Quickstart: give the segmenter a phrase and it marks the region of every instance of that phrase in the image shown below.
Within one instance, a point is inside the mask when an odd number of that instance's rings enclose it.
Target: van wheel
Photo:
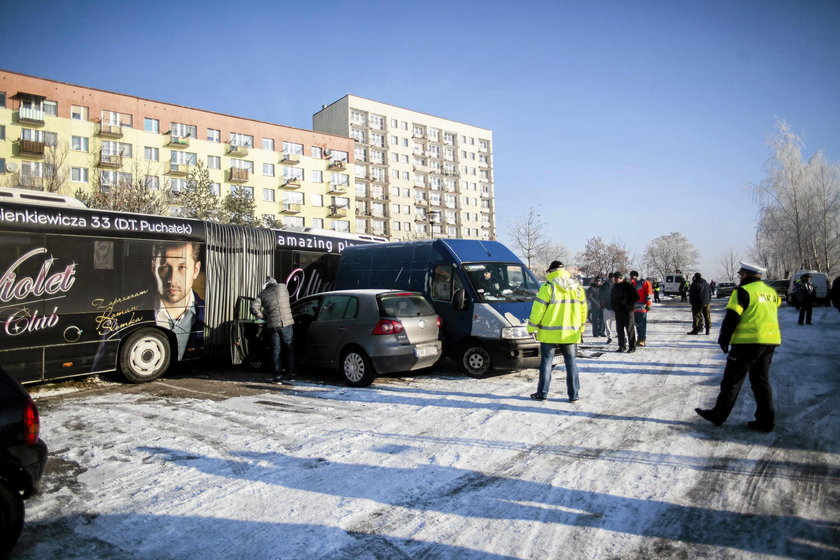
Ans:
[[[366,387],[372,384],[376,377],[376,374],[370,360],[362,349],[350,348],[343,352],[341,358],[341,373],[343,378],[348,385],[352,387]]]
[[[480,344],[472,343],[464,346],[460,354],[459,363],[462,370],[468,377],[480,378],[485,376],[491,372],[492,368],[491,360],[489,354]]]
[[[0,478],[0,558],[6,558],[17,541],[22,529],[24,520],[24,503],[21,494],[6,479]]]
[[[120,366],[123,376],[132,383],[141,383],[153,381],[159,377],[168,369],[171,358],[170,344],[166,336],[157,329],[142,329],[130,335],[122,345],[120,352]]]

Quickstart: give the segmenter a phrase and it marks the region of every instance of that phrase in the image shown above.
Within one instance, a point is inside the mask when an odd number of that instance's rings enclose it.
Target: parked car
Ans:
[[[24,500],[37,493],[47,460],[47,446],[40,438],[40,424],[38,411],[36,405],[21,384],[0,368],[0,558],[6,558],[17,541],[23,526],[25,511]]]
[[[781,298],[786,299],[789,282],[789,279],[769,279],[765,280],[765,284],[774,289]]]
[[[441,323],[439,317],[421,293],[379,289],[328,291],[293,302],[295,362],[300,366],[337,368],[346,382],[355,387],[369,386],[379,374],[417,370],[433,366],[442,354],[442,344],[439,338]]]
[[[730,297],[732,293],[737,287],[736,284],[733,282],[721,282],[716,285],[717,298]]]

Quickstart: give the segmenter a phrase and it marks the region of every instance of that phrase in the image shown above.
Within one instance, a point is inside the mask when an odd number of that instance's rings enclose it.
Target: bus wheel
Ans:
[[[140,383],[152,381],[161,376],[169,367],[171,356],[169,341],[163,333],[155,329],[142,329],[130,335],[123,343],[120,350],[120,366],[123,376],[132,383]]]
[[[351,348],[346,350],[342,353],[340,365],[342,377],[349,386],[354,387],[366,387],[372,384],[376,377],[376,374],[369,359],[363,350],[356,348]]]
[[[479,344],[475,343],[469,343],[464,345],[460,353],[459,364],[463,372],[470,377],[480,378],[489,374],[492,368],[491,359],[488,352]]]

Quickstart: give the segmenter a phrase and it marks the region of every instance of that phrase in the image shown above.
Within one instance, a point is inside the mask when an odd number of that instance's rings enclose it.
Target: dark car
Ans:
[[[47,460],[47,447],[40,437],[40,426],[39,415],[36,405],[22,385],[0,368],[0,558],[5,558],[18,539],[23,526],[24,516],[24,500],[37,493]]]
[[[721,282],[716,285],[716,292],[718,298],[730,297],[733,292],[738,286],[733,282]]]
[[[345,381],[351,386],[360,387],[370,385],[378,374],[412,371],[432,367],[442,355],[442,344],[439,339],[440,319],[421,293],[378,289],[328,291],[304,298],[293,303],[295,362],[304,366],[338,369]]]
[[[765,284],[774,289],[781,298],[785,299],[787,295],[787,292],[789,284],[789,279],[769,279],[765,280]]]

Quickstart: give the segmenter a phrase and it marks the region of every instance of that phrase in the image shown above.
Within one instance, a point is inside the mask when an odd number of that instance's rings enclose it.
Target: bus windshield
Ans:
[[[479,301],[488,302],[520,302],[533,300],[539,288],[540,284],[531,271],[521,264],[517,263],[508,263],[486,262],[464,264],[463,268],[478,297]]]

